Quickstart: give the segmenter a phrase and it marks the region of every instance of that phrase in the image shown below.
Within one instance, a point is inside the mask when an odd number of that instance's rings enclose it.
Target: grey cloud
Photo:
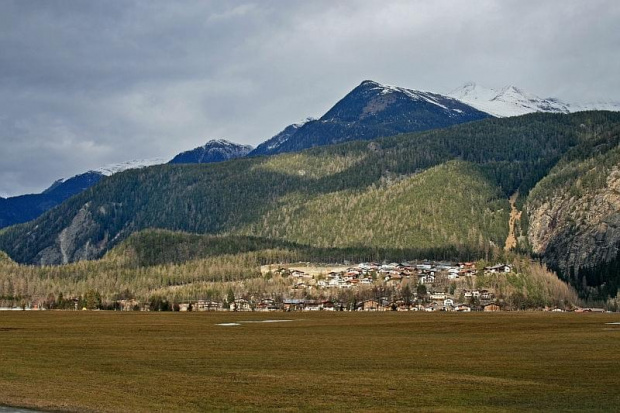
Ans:
[[[511,82],[542,96],[555,96],[572,102],[619,97],[619,32],[620,4],[615,1],[422,1],[324,1],[302,2],[278,1],[116,1],[108,2],[15,0],[0,2],[0,142],[3,148],[0,158],[0,196],[42,190],[56,178],[70,176],[107,163],[147,157],[168,157],[199,145],[212,138],[225,138],[255,145],[277,133],[283,126],[308,116],[319,116],[363,79],[446,93],[469,79],[495,88]]]

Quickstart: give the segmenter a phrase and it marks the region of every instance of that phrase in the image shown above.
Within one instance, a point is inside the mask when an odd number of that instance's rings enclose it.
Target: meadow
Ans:
[[[55,312],[0,312],[0,405],[22,406],[47,411],[104,412],[205,411],[391,411],[414,410],[430,412],[616,411],[620,410],[620,324],[619,314],[517,313],[482,314],[413,313],[181,313]],[[289,322],[262,322],[275,319]]]

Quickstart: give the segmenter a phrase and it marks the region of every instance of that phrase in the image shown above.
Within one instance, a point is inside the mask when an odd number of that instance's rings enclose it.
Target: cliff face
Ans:
[[[89,208],[89,204],[86,204],[76,215],[72,220],[69,226],[65,227],[58,235],[53,245],[41,251],[35,259],[36,262],[42,265],[66,264],[70,262],[93,259],[99,257],[108,245],[108,241],[107,237],[93,244],[88,236],[92,236],[98,229],[98,225],[93,218]]]
[[[617,256],[620,239],[620,166],[604,159],[592,159],[579,165],[579,169],[588,169],[583,173],[568,180],[543,196],[534,191],[528,203],[527,210],[529,221],[528,239],[534,253],[541,255],[549,265],[559,268],[564,274],[569,274],[571,269],[576,270],[612,260]]]

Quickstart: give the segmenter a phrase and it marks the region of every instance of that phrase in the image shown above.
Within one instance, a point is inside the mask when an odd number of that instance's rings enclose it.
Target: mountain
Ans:
[[[152,158],[150,159],[140,159],[110,164],[104,166],[67,179],[63,178],[56,181],[48,188],[39,194],[31,194],[5,198],[0,198],[0,228],[30,221],[74,195],[78,194],[98,182],[103,178],[123,171],[167,163],[164,158]],[[212,140],[202,147],[197,148],[191,151],[184,152],[174,157],[169,163],[202,163],[217,162],[245,156],[251,151],[251,146],[235,144],[225,140]]]
[[[249,156],[266,155],[297,151],[312,147],[327,145],[355,140],[369,140],[384,136],[441,128],[467,122],[488,118],[489,115],[455,99],[437,94],[384,85],[367,79],[348,94],[319,119],[289,126],[281,132],[252,151]]]
[[[105,176],[100,173],[91,171],[65,180],[59,180],[55,182],[47,189],[39,194],[30,194],[0,199],[0,228],[33,220],[46,211],[61,203],[73,195],[79,193],[95,184]]]
[[[448,96],[459,100],[477,109],[497,117],[518,116],[534,112],[567,113],[592,110],[603,110],[620,111],[620,103],[609,101],[596,102],[583,104],[569,104],[554,98],[541,98],[514,86],[507,86],[498,90],[486,88],[473,82],[469,82],[449,93]]]
[[[30,221],[36,218],[48,210],[58,205],[70,197],[79,193],[92,186],[105,177],[126,170],[164,163],[163,159],[155,159],[135,160],[116,164],[112,164],[74,176],[70,178],[57,180],[48,188],[41,193],[24,195],[6,198],[0,198],[0,228]]]
[[[334,247],[348,249],[420,249],[420,255],[451,256],[475,256],[493,245],[502,246],[508,234],[508,197],[517,190],[522,195],[518,205],[523,205],[530,191],[565,156],[587,147],[596,138],[612,132],[620,123],[620,114],[608,112],[585,112],[577,114],[539,114],[469,123],[450,128],[384,138],[371,142],[358,141],[270,157],[244,158],[226,162],[196,166],[163,165],[125,171],[109,177],[31,222],[5,229],[0,235],[0,248],[20,263],[57,264],[99,257],[133,233],[148,227],[208,234],[234,234],[286,240],[316,247]]]
[[[220,162],[243,157],[247,155],[252,150],[252,146],[238,144],[222,139],[217,140],[210,140],[203,146],[176,155],[169,163],[172,164],[182,164],[207,163]]]

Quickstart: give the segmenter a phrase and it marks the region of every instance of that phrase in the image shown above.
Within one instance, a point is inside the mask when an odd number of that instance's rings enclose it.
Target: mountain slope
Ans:
[[[416,196],[422,197],[412,204],[420,207],[412,228],[421,227],[434,244],[445,250],[477,251],[488,247],[490,242],[502,245],[508,229],[499,230],[492,216],[508,214],[507,198],[518,189],[523,196],[571,149],[590,139],[591,134],[578,126],[587,123],[599,131],[609,130],[620,123],[620,114],[604,112],[570,115],[534,114],[516,118],[490,119],[445,129],[381,139],[375,142],[355,142],[273,157],[239,159],[222,163],[189,166],[163,165],[115,174],[30,223],[9,228],[0,234],[0,248],[20,263],[54,264],[97,258],[134,232],[147,228],[159,228],[207,234],[243,234],[277,236],[287,240],[308,240],[311,246],[325,245],[332,240],[342,247],[354,248],[366,243],[377,248],[415,248],[413,238],[390,236],[389,226],[367,227],[346,222],[363,222],[364,217],[386,213],[380,221],[396,223]],[[459,160],[473,165],[452,173],[443,173],[432,189],[416,192],[416,179],[422,179],[425,170],[451,160]],[[477,197],[461,196],[453,188],[489,188],[480,193],[496,194],[486,198],[489,215]],[[298,218],[309,224],[305,235],[303,226],[293,224]],[[457,211],[449,199],[462,199]],[[465,213],[456,226],[454,220],[461,209]],[[400,184],[406,194],[399,194]]]
[[[312,147],[332,144],[355,140],[366,140],[403,133],[435,129],[486,118],[490,116],[457,100],[437,94],[384,85],[367,80],[355,88],[318,120],[310,120],[301,125],[291,125],[277,135],[257,147],[250,155],[265,155],[297,151]]]
[[[103,178],[122,171],[164,163],[163,159],[157,158],[155,159],[136,160],[115,164],[110,164],[103,167],[80,174],[67,179],[60,179],[56,181],[48,188],[39,194],[29,194],[4,199],[0,197],[0,228],[30,221],[74,195],[80,193],[98,182]]]
[[[210,140],[204,145],[195,149],[178,154],[168,163],[172,164],[205,163],[221,162],[246,156],[252,149],[252,147],[248,145],[241,145],[222,139],[218,140]]]
[[[318,195],[309,199],[294,192],[279,200],[279,206],[267,212],[262,219],[239,230],[241,234],[254,235],[272,239],[282,239],[323,248],[355,246],[370,248],[385,248],[390,245],[403,248],[409,245],[422,250],[460,248],[482,249],[491,242],[499,246],[507,236],[508,205],[497,186],[486,177],[476,165],[460,161],[450,161],[416,174],[383,180],[364,190],[347,189]],[[439,187],[443,196],[436,196]]]
[[[91,171],[86,173],[78,175],[66,180],[58,180],[42,193],[17,196],[4,199],[0,199],[0,228],[25,222],[32,220],[36,218],[46,211],[61,203],[61,202],[95,184],[105,176],[100,173]]]
[[[286,141],[293,137],[302,126],[309,122],[317,120],[312,118],[308,118],[303,121],[298,123],[292,124],[286,127],[280,132],[271,138],[264,142],[260,144],[252,151],[251,150],[250,156],[266,155],[277,149],[279,147],[285,144]]]

